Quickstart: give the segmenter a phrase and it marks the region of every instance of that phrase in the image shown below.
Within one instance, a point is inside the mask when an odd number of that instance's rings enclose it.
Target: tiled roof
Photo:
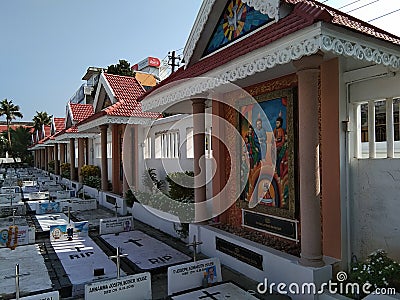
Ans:
[[[55,129],[57,133],[58,132],[64,129],[65,127],[65,118],[54,118]]]
[[[79,122],[87,118],[93,114],[93,106],[90,104],[85,104],[69,103],[70,108],[72,113],[72,118],[74,122]]]
[[[10,128],[15,130],[17,128],[21,126],[26,128],[30,128],[30,133],[33,133],[34,129],[30,126],[19,125],[15,125],[11,124],[10,127]],[[3,132],[8,130],[7,127],[7,125],[0,125],[0,132]]]
[[[150,112],[142,112],[141,104],[136,100],[145,93],[144,89],[134,77],[123,76],[104,73],[104,75],[118,102],[117,102],[110,106],[84,120],[79,123],[83,124],[96,119],[104,115],[126,117],[149,118],[159,118],[161,114]]]
[[[366,22],[358,19],[338,10],[321,3],[310,0],[285,0],[286,3],[294,4],[299,6],[303,6],[304,12],[307,13],[314,11],[327,11],[332,17],[330,21],[331,23],[345,27],[374,37],[380,39],[399,45],[400,45],[400,38]]]
[[[273,42],[290,34],[307,27],[319,21],[330,23],[364,34],[372,36],[395,44],[400,45],[400,38],[384,31],[365,22],[323,4],[309,0],[284,0],[286,3],[295,5],[292,12],[289,15],[275,23],[253,34],[250,38],[246,38],[189,66],[185,70],[183,66],[159,84],[139,98],[139,101],[163,86],[167,84],[178,80],[190,78],[202,75],[237,58]]]
[[[45,137],[49,137],[51,134],[51,126],[49,125],[44,125],[44,131]]]

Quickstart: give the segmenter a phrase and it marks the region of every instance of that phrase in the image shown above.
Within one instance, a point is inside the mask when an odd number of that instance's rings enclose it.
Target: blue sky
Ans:
[[[31,120],[36,111],[45,111],[58,117],[64,117],[66,103],[82,83],[81,79],[89,66],[107,67],[108,65],[117,63],[119,59],[127,59],[132,65],[148,56],[154,56],[162,59],[172,50],[180,49],[184,46],[201,4],[201,0],[149,0],[143,1],[131,0],[0,0],[0,100],[6,98],[19,105],[24,116],[23,120]]]
[[[132,65],[148,56],[154,56],[162,59],[172,50],[180,49],[184,46],[201,4],[202,0],[63,0],[0,0],[0,100],[7,98],[20,106],[25,120],[31,120],[36,111],[45,111],[58,117],[64,117],[66,103],[82,83],[82,77],[89,66],[105,67],[117,63],[119,59],[127,59]],[[338,8],[366,21],[373,19],[400,8],[400,0],[320,0],[328,5]],[[400,36],[400,27],[396,24],[400,16],[400,10],[387,16],[377,19],[371,23]]]

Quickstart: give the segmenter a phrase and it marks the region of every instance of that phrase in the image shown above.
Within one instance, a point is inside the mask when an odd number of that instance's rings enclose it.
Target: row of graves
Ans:
[[[196,260],[197,245],[202,244],[194,238],[187,246],[194,249],[194,258],[140,230],[134,229],[132,216],[117,216],[117,206],[114,212],[98,208],[96,199],[81,199],[75,197],[75,191],[67,189],[37,169],[24,169],[4,173],[5,179],[1,188],[0,249],[0,299],[81,299],[93,300],[110,299],[153,299],[154,295],[159,298],[160,283],[155,279],[157,274],[164,273],[167,278],[167,286],[162,298],[171,299],[257,299],[254,295],[242,289],[234,283],[223,281],[220,262],[217,258]]]

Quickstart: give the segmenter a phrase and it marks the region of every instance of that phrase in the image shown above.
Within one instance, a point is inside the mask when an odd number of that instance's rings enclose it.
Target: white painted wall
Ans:
[[[391,258],[400,261],[400,196],[399,192],[400,182],[400,159],[352,159],[350,168],[351,174],[351,181],[350,186],[352,197],[351,217],[352,223],[352,250],[358,259],[363,259],[370,253],[377,249],[382,249],[386,250]]]

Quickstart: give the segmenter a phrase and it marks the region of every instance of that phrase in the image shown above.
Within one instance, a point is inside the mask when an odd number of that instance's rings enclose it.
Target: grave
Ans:
[[[115,248],[120,247],[124,253],[128,254],[127,258],[141,270],[154,270],[161,267],[165,267],[190,261],[190,257],[175,249],[140,231],[137,230],[133,231],[116,234],[112,234],[102,235],[101,238],[111,246]]]
[[[19,246],[14,251],[6,248],[0,248],[0,280],[1,284],[0,293],[0,299],[6,298],[11,298],[11,295],[16,292],[15,279],[15,272],[16,262],[18,262],[20,270],[19,289],[20,287],[20,296],[25,296],[37,292],[48,291],[52,289],[52,283],[48,274],[44,260],[40,253],[38,245],[32,245]]]
[[[38,222],[42,231],[45,232],[49,232],[50,230],[50,226],[55,225],[61,225],[68,224],[68,216],[62,213],[58,213],[56,214],[52,214],[36,215],[35,218]]]
[[[195,299],[204,300],[216,300],[229,299],[252,300],[256,300],[258,299],[249,292],[245,291],[235,284],[231,282],[225,282],[210,287],[204,288],[194,289],[187,291],[180,292],[170,296],[169,300],[191,300]]]
[[[221,267],[220,262],[218,258],[212,258],[208,259],[202,260],[174,266],[168,268],[168,295],[176,293],[180,291],[187,290],[194,288],[201,287],[204,281],[208,284],[213,284],[216,282],[222,282]]]
[[[85,290],[85,284],[91,283],[96,281],[115,278],[117,277],[117,272],[115,263],[111,260],[108,257],[89,237],[74,237],[72,241],[52,241],[51,244],[61,263],[72,285],[72,297],[83,295]]]

